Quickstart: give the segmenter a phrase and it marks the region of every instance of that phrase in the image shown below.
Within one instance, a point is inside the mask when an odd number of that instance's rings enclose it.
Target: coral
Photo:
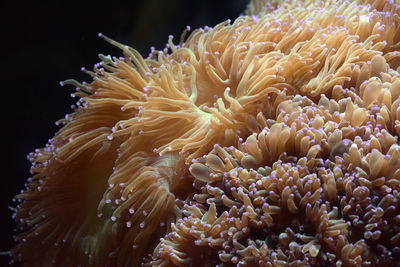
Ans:
[[[27,266],[91,266],[136,266],[140,264],[158,266],[228,266],[233,264],[255,266],[359,266],[394,265],[400,258],[400,148],[398,142],[400,131],[400,4],[389,1],[273,1],[255,0],[250,3],[245,16],[210,27],[195,30],[186,38],[184,33],[179,44],[174,44],[172,35],[164,51],[153,50],[147,59],[135,50],[101,35],[104,39],[123,50],[122,58],[99,55],[102,61],[91,71],[83,70],[93,77],[93,82],[84,84],[70,79],[62,83],[76,85],[79,99],[75,112],[59,122],[64,125],[45,147],[30,154],[32,176],[23,192],[16,197],[20,202],[14,215],[19,233],[11,253],[15,261],[21,261]]]
[[[212,259],[213,264],[224,262],[253,266],[368,266],[376,264],[394,265],[394,259],[399,258],[400,224],[399,218],[400,176],[400,148],[395,138],[386,139],[390,135],[383,129],[377,132],[378,138],[372,133],[360,138],[355,129],[347,131],[349,109],[339,112],[321,104],[315,104],[306,98],[296,96],[286,104],[296,107],[289,112],[283,112],[275,122],[266,125],[237,146],[223,147],[216,145],[211,152],[191,165],[190,171],[195,178],[195,186],[199,191],[183,208],[185,217],[172,226],[172,232],[162,239],[153,265],[158,266],[168,262],[181,266],[203,259]],[[366,123],[357,130],[363,132],[369,128]],[[333,113],[338,113],[337,122],[333,118]],[[347,107],[354,104],[348,98]],[[191,243],[192,249],[187,248]]]

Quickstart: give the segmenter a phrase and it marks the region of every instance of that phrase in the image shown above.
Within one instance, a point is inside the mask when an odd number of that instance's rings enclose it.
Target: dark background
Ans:
[[[59,81],[72,78],[82,81],[90,81],[90,77],[80,71],[83,66],[90,70],[99,60],[96,54],[100,53],[120,56],[122,52],[96,36],[100,31],[115,40],[136,48],[143,56],[147,56],[152,45],[161,50],[167,41],[169,34],[174,34],[176,44],[187,24],[193,29],[206,25],[213,26],[229,18],[233,20],[243,12],[249,0],[173,0],[87,1],[71,1],[6,1],[1,3],[1,53],[0,58],[1,114],[2,122],[1,126],[3,150],[1,159],[2,167],[0,190],[1,202],[0,210],[1,218],[0,251],[8,251],[13,245],[12,239],[14,224],[10,217],[12,213],[7,207],[15,205],[11,201],[12,197],[22,189],[25,181],[29,176],[30,164],[26,158],[27,154],[36,148],[43,147],[59,128],[53,123],[71,111],[70,106],[76,101],[69,96],[74,90],[73,86],[60,87]],[[7,266],[8,258],[0,255],[0,266]]]

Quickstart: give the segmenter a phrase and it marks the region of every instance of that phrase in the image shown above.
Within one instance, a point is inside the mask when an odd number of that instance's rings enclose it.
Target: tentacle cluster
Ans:
[[[247,16],[196,30],[177,44],[170,38],[164,51],[152,50],[148,58],[144,58],[135,50],[101,35],[106,40],[124,51],[121,58],[102,55],[92,71],[83,70],[94,78],[90,84],[68,80],[62,83],[76,85],[79,99],[73,113],[58,122],[64,125],[45,147],[30,154],[32,176],[23,191],[15,198],[20,202],[14,215],[19,233],[16,237],[17,244],[11,251],[14,260],[30,266],[68,266],[75,265],[136,266],[140,264],[158,266],[212,265],[293,266],[321,265],[372,266],[378,264],[393,264],[399,259],[400,235],[399,204],[400,164],[398,139],[400,135],[400,4],[393,1],[377,0],[339,1],[276,1],[254,0],[247,9]]]
[[[305,97],[296,96],[283,105],[296,106],[295,110],[278,117],[276,121],[267,124],[259,133],[255,133],[236,146],[224,147],[216,145],[212,151],[192,164],[189,170],[196,179],[194,185],[199,190],[185,206],[183,212],[186,216],[173,225],[172,231],[162,240],[152,265],[156,266],[171,263],[182,266],[202,258],[211,258],[216,265],[220,262],[254,266],[296,266],[321,265],[369,266],[377,263],[393,265],[399,254],[400,236],[399,232],[400,192],[400,147],[397,143],[397,138],[393,136],[381,124],[375,133],[363,134],[355,131],[348,118],[349,106],[354,104],[348,99],[347,108],[338,112],[327,106],[314,104]],[[370,128],[369,123],[377,123],[373,120],[356,127],[362,131]],[[330,102],[339,105],[335,100]],[[338,115],[334,120],[333,113]],[[190,243],[193,249],[188,249]]]

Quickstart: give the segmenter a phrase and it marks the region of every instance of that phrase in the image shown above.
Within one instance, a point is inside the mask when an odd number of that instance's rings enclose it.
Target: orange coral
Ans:
[[[329,265],[333,264],[350,266],[392,264],[399,258],[400,233],[400,165],[398,138],[400,134],[400,76],[399,72],[400,22],[399,4],[384,0],[347,2],[341,1],[258,1],[251,2],[248,8],[249,16],[241,16],[232,23],[226,21],[214,27],[195,30],[183,43],[175,44],[169,39],[170,51],[155,51],[146,59],[133,49],[101,36],[122,50],[125,56],[119,59],[100,55],[101,61],[90,74],[95,79],[89,84],[68,80],[63,83],[78,86],[79,108],[60,122],[65,124],[46,147],[31,154],[32,174],[26,190],[16,197],[21,202],[14,216],[21,231],[16,238],[18,243],[11,252],[15,260],[34,266],[102,265],[107,266],[166,265],[229,264],[271,266]]]

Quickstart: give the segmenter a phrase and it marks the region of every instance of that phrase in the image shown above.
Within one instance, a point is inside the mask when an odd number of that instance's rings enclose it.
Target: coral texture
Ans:
[[[70,79],[62,83],[76,85],[79,99],[75,112],[59,122],[64,125],[45,147],[30,154],[32,176],[23,192],[15,197],[19,202],[14,217],[18,224],[17,245],[10,251],[14,261],[21,261],[27,266],[138,266],[320,266],[394,266],[400,259],[400,77],[400,3],[383,0],[334,1],[270,1],[256,0],[249,5],[245,16],[210,27],[199,28],[185,38],[186,31],[177,45],[170,36],[166,49],[153,52],[145,59],[135,50],[101,35],[106,40],[124,51],[121,58],[99,55],[102,61],[91,71],[83,70],[93,77],[93,82],[83,84]]]

